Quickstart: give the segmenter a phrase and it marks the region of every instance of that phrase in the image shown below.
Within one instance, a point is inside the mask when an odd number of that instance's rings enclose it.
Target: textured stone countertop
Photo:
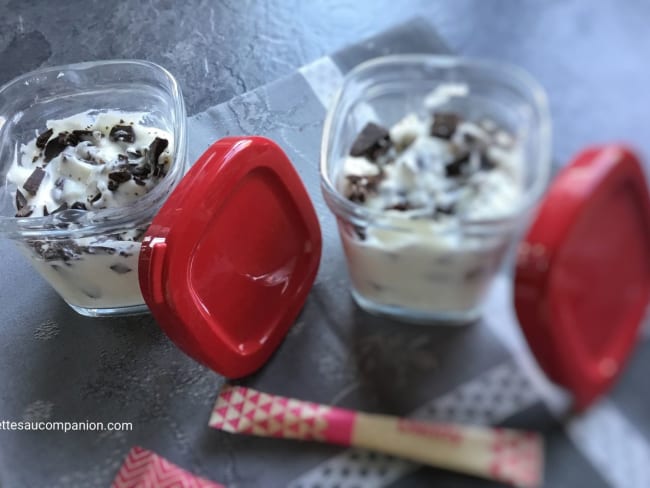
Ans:
[[[261,1],[158,0],[114,2],[90,0],[47,2],[0,0],[0,84],[37,67],[109,58],[142,58],[166,66],[180,81],[190,115],[218,121],[219,113],[209,108],[292,73],[301,66],[413,17],[423,18],[454,53],[509,61],[525,68],[541,82],[549,94],[554,126],[553,160],[560,165],[586,144],[626,140],[650,158],[650,66],[646,60],[650,49],[650,3],[642,1],[502,1],[466,0],[431,2],[426,0],[328,1],[269,0]],[[77,317],[31,269],[10,243],[0,240],[0,420],[113,420],[134,422],[134,432],[106,432],[85,434],[0,432],[0,487],[107,487],[130,446],[139,443],[195,473],[234,487],[281,486],[339,451],[324,445],[307,449],[288,442],[227,436],[207,429],[204,423],[223,379],[189,359],[170,343],[150,317],[93,320]],[[255,384],[311,400],[363,406],[392,413],[406,413],[453,386],[444,373],[453,367],[459,376],[472,377],[464,358],[471,356],[477,368],[492,371],[506,355],[480,327],[459,331],[402,330],[364,317],[364,324],[352,330],[341,327],[321,332],[300,320],[272,363],[253,378]],[[596,461],[609,455],[569,449],[568,437],[580,445],[582,423],[566,430],[549,420],[553,486],[605,486],[627,478],[625,472],[611,474]],[[632,425],[644,425],[627,448],[638,455],[648,453],[650,393],[642,371],[650,371],[650,345],[644,341],[612,397]],[[342,283],[327,308],[327,271],[317,284],[315,296],[305,313],[307,317],[325,314],[332,323],[356,318]],[[494,486],[470,478],[448,476],[434,469],[415,471],[393,486]],[[420,378],[426,386],[433,370],[431,389],[401,402],[383,379],[395,378],[399,389]],[[637,468],[639,488],[649,471]],[[368,375],[362,382],[351,374],[352,369]],[[340,356],[341,348],[351,343],[351,355]],[[279,356],[294,358],[300,369]],[[484,421],[502,421],[505,415]],[[291,486],[318,486],[306,483]]]

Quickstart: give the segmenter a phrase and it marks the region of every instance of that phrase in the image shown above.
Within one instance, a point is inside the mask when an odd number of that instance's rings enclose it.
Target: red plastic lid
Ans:
[[[169,197],[151,224],[143,241],[139,265],[140,286],[145,300],[155,318],[167,335],[186,353],[226,377],[233,378],[250,374],[263,365],[280,343],[301,310],[315,278],[321,254],[321,235],[315,211],[301,180],[284,152],[272,141],[259,137],[223,138],[211,146],[200,158]]]
[[[645,178],[638,159],[631,151],[621,146],[611,145],[586,150],[558,175],[542,203],[537,216],[519,250],[515,282],[515,305],[520,324],[535,357],[550,379],[567,388],[574,395],[574,408],[581,411],[608,389],[620,371],[633,346],[650,298],[650,201]]]

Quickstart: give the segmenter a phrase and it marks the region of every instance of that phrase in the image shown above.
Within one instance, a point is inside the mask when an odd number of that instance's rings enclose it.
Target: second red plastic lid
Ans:
[[[520,248],[515,279],[515,305],[520,324],[537,361],[551,379],[569,390],[574,396],[576,410],[584,409],[609,388],[620,372],[633,347],[650,299],[650,201],[645,178],[636,155],[624,147],[612,145],[590,149],[582,153],[558,175],[543,201],[537,216]]]
[[[315,278],[321,254],[321,235],[315,211],[300,178],[282,150],[270,140],[259,137],[224,138],[210,147],[189,171],[155,217],[144,238],[139,263],[140,286],[145,300],[162,329],[184,352],[226,377],[234,378],[250,374],[263,365],[280,343],[302,308]]]

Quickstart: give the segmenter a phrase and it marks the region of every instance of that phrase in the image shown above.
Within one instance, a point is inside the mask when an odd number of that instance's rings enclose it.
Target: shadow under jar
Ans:
[[[127,60],[91,62],[41,69],[19,77],[0,88],[0,213],[0,236],[15,241],[34,267],[75,311],[85,316],[104,316],[140,313],[148,311],[139,287],[138,268],[141,236],[164,201],[183,176],[188,165],[186,143],[186,113],[179,86],[171,74],[160,66],[145,61]],[[83,205],[67,206],[53,213],[45,211],[23,216],[18,211],[17,192],[27,193],[8,177],[23,156],[24,147],[45,131],[47,121],[60,121],[84,113],[91,118],[111,114],[138,115],[136,134],[150,128],[168,134],[165,171],[157,176],[155,185],[134,195],[142,195],[122,205],[110,205],[99,209],[87,202]],[[137,165],[123,156],[122,176]],[[145,187],[140,177],[129,174],[128,178]],[[96,133],[100,147],[109,136]],[[146,151],[135,156],[145,165]],[[117,141],[121,144],[128,138],[128,134]],[[115,188],[122,181],[114,180]],[[84,127],[70,127],[84,131]]]
[[[348,74],[327,115],[321,147],[321,184],[325,200],[336,217],[351,279],[351,291],[357,303],[365,310],[406,321],[420,323],[465,323],[478,319],[484,297],[528,215],[541,196],[548,181],[550,166],[550,123],[544,91],[531,77],[517,68],[496,63],[430,55],[401,55],[383,57],[363,63]],[[399,212],[371,205],[363,199],[346,195],[345,186],[350,184],[344,168],[359,134],[372,122],[393,132],[397,124],[410,114],[436,119],[432,112],[453,114],[463,120],[477,123],[484,121],[504,131],[517,146],[518,155],[511,169],[517,175],[513,178],[517,199],[511,199],[495,215],[488,212],[489,202],[473,202],[474,210],[446,215],[431,214],[430,218],[414,217],[414,212]],[[446,86],[457,92],[451,96],[440,96],[431,107],[434,90],[445,91]],[[413,174],[413,178],[427,178],[426,172]]]

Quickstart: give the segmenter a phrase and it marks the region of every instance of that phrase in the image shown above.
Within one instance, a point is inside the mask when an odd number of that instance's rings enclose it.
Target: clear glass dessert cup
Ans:
[[[321,148],[321,186],[325,200],[336,218],[347,262],[353,297],[364,310],[405,321],[420,323],[467,323],[479,318],[486,291],[501,267],[509,249],[520,234],[523,225],[545,189],[550,173],[551,128],[545,93],[539,84],[520,69],[498,63],[431,55],[399,55],[379,58],[361,64],[348,74],[326,117]],[[521,190],[520,204],[504,217],[488,220],[471,219],[461,216],[445,225],[429,220],[415,220],[369,208],[349,200],[340,192],[338,184],[344,162],[354,140],[368,122],[372,121],[389,128],[409,113],[423,113],[425,99],[437,86],[449,84],[464,84],[468,89],[468,95],[451,98],[438,108],[460,114],[465,119],[475,121],[489,119],[516,137],[522,151],[520,174]]]
[[[133,60],[91,62],[41,69],[24,75],[0,87],[0,237],[13,240],[40,273],[75,311],[85,316],[104,316],[140,313],[147,311],[138,283],[138,259],[141,244],[136,240],[125,240],[120,237],[124,232],[143,233],[166,198],[183,176],[187,167],[186,116],[182,95],[177,82],[167,70],[150,62]],[[127,207],[85,211],[69,209],[45,217],[17,218],[13,198],[16,187],[7,181],[7,174],[15,159],[20,157],[20,147],[45,129],[46,121],[61,119],[90,110],[100,112],[108,111],[139,112],[146,113],[142,124],[166,130],[173,136],[172,162],[168,172],[152,190]],[[102,241],[100,245],[87,244]]]

